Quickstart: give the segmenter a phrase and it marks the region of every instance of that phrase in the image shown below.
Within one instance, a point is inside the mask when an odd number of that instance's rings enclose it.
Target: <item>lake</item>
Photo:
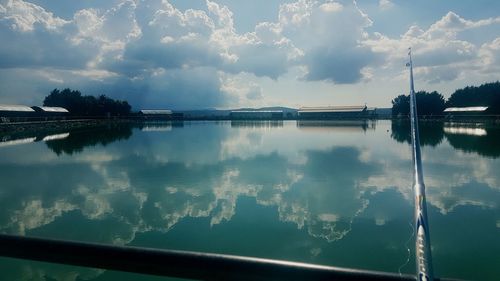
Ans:
[[[414,273],[412,164],[408,121],[333,121],[329,122],[301,121],[246,121],[191,122],[132,124],[115,124],[57,132],[45,135],[25,132],[20,136],[0,136],[0,233],[135,246],[232,254],[392,272]],[[500,275],[500,125],[422,122],[420,126],[424,175],[427,191],[431,240],[436,276],[477,280],[497,280]],[[4,280],[167,280],[159,277],[4,258],[0,258],[0,271]]]

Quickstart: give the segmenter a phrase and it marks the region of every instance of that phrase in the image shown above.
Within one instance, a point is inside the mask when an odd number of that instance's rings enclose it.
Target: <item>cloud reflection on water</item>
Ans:
[[[388,142],[389,135],[385,131],[387,124],[379,124],[377,129],[368,131],[356,125],[347,130],[344,126],[335,125],[311,127],[305,130],[291,122],[272,128],[255,126],[230,126],[226,123],[199,123],[193,122],[164,131],[140,131],[129,127],[126,142],[110,142],[105,130],[88,143],[99,143],[103,146],[84,145],[81,141],[61,143],[65,148],[55,149],[69,154],[54,158],[47,157],[51,152],[41,146],[31,148],[25,152],[21,146],[1,148],[0,154],[7,155],[29,153],[21,163],[0,156],[0,176],[4,187],[0,194],[0,202],[4,207],[0,215],[0,232],[36,235],[128,245],[140,233],[169,231],[182,221],[189,218],[207,218],[211,228],[231,221],[235,215],[240,198],[254,198],[258,205],[275,208],[280,221],[293,224],[298,231],[304,230],[312,237],[329,242],[338,241],[353,231],[353,222],[357,217],[361,221],[368,219],[373,225],[383,226],[396,220],[411,220],[406,213],[412,206],[410,167],[407,157],[410,151],[404,143]],[[425,173],[429,196],[429,204],[443,215],[453,216],[453,210],[460,206],[477,206],[497,212],[500,199],[499,179],[496,173],[500,167],[498,160],[458,153],[445,143],[440,142],[435,147],[425,147],[423,151]],[[321,247],[312,243],[309,250],[313,256],[327,255]],[[81,232],[63,231],[71,228],[82,229]]]
[[[347,221],[366,207],[367,201],[361,198],[364,192],[394,187],[407,196],[409,184],[406,167],[388,150],[389,160],[361,159],[367,147],[348,146],[344,143],[357,134],[346,134],[345,141],[333,134],[323,134],[335,128],[334,124],[326,128],[319,126],[315,135],[315,143],[309,143],[301,135],[295,145],[296,151],[288,146],[292,138],[286,135],[297,134],[296,129],[287,125],[283,130],[262,131],[254,127],[244,128],[235,133],[222,126],[216,126],[216,131],[205,134],[203,149],[195,149],[191,154],[189,147],[196,148],[199,139],[193,137],[193,132],[206,126],[194,126],[188,130],[173,130],[170,137],[166,135],[151,136],[139,134],[141,140],[132,142],[131,153],[118,149],[113,151],[116,155],[96,161],[100,157],[88,157],[80,163],[58,165],[57,160],[42,166],[36,163],[14,167],[10,164],[0,172],[5,173],[7,192],[3,191],[3,197],[11,192],[18,198],[10,198],[8,206],[17,201],[17,207],[12,207],[9,212],[17,214],[17,218],[3,224],[3,229],[19,220],[18,232],[23,233],[25,228],[31,229],[51,222],[55,219],[39,218],[40,222],[34,222],[37,216],[30,216],[31,223],[22,223],[22,217],[36,207],[42,209],[38,214],[55,217],[74,209],[81,210],[89,219],[95,219],[107,214],[111,215],[119,207],[109,203],[112,194],[125,191],[138,202],[137,206],[149,212],[141,222],[143,230],[167,230],[184,217],[212,216],[212,224],[217,224],[232,217],[238,196],[255,196],[260,204],[278,206],[280,217],[283,221],[293,221],[300,229],[306,225],[312,229],[319,221],[325,224],[317,228],[324,230],[332,229],[331,224],[343,219]],[[474,159],[469,159],[461,163],[441,163],[438,156],[426,160],[430,202],[446,213],[455,206],[469,204],[497,207],[491,199],[495,192],[484,198],[477,194],[468,199],[466,193],[456,195],[452,193],[474,182],[486,184],[486,189],[493,189],[487,184],[498,184],[491,171],[476,171],[497,163],[485,163],[465,165]],[[57,190],[64,186],[62,193],[36,198],[37,191],[31,189],[34,181],[38,190]],[[74,151],[69,140],[64,148],[55,151]],[[108,144],[97,134],[94,143]],[[336,235],[331,233],[318,236],[333,240]],[[442,193],[433,188],[438,187],[452,189]],[[433,171],[445,171],[449,168],[450,172],[443,176]],[[331,146],[328,141],[336,138],[338,146]],[[468,177],[460,176],[470,169],[474,172]],[[22,171],[30,171],[32,177],[26,178]],[[163,156],[157,154],[169,155],[164,161],[156,161]],[[67,177],[58,180],[62,171]],[[212,152],[197,154],[200,150]],[[342,125],[339,134],[346,128]],[[83,149],[79,141],[78,150]],[[479,179],[473,175],[482,175]]]

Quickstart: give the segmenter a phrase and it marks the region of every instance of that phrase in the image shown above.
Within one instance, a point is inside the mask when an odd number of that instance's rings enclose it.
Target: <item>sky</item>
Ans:
[[[312,0],[262,0],[246,1],[224,0],[112,0],[108,1],[90,0],[77,1],[57,0],[0,0],[0,104],[40,105],[53,88],[79,89],[83,94],[102,95],[127,100],[135,109],[148,108],[192,109],[285,106],[366,105],[376,107],[390,107],[393,98],[408,91],[407,49],[412,46],[416,90],[437,91],[447,98],[458,88],[500,80],[500,0],[427,0],[417,1],[395,0],[320,1]]]

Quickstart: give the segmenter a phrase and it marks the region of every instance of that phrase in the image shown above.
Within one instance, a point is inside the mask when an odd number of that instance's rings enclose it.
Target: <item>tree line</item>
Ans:
[[[131,107],[127,101],[115,100],[103,95],[97,97],[89,95],[82,95],[80,91],[67,88],[62,90],[55,88],[44,100],[42,105],[46,106],[63,107],[67,109],[70,115],[79,116],[124,116],[129,115],[131,111]]]
[[[483,106],[487,106],[488,108],[485,114],[500,114],[500,81],[483,84],[479,86],[468,86],[462,89],[456,90],[447,101],[440,93],[434,91],[432,92],[420,91],[416,93],[416,98],[418,113],[420,115],[443,115],[443,109],[450,107],[462,107]],[[392,116],[405,116],[409,115],[410,109],[410,99],[409,95],[400,95],[392,100]]]

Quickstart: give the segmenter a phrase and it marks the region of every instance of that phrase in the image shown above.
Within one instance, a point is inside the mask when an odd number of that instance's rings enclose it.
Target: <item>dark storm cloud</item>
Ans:
[[[181,68],[185,66],[195,67],[200,66],[217,66],[221,64],[221,59],[219,54],[214,50],[210,50],[210,47],[205,44],[187,44],[175,42],[168,44],[162,44],[158,42],[158,44],[150,43],[146,40],[139,40],[128,45],[125,50],[123,61],[113,63],[110,68],[120,73],[136,75],[137,71],[160,67],[167,69],[172,69]]]
[[[369,49],[360,47],[348,48],[337,48],[333,49],[327,46],[322,46],[312,50],[305,56],[304,60],[309,71],[306,77],[307,80],[314,81],[325,80],[340,84],[351,84],[359,82],[363,78],[363,74],[361,72],[362,68],[369,65],[376,60],[375,56]]]
[[[233,49],[238,55],[238,61],[233,64],[227,64],[224,68],[226,71],[235,73],[244,72],[252,73],[259,77],[268,77],[274,79],[276,79],[288,71],[289,63],[287,57],[287,51],[276,46],[261,44],[256,45],[248,45],[237,47]]]
[[[75,44],[68,39],[67,34],[77,32],[76,27],[70,25],[60,28],[63,30],[51,30],[39,23],[33,23],[33,30],[22,31],[12,28],[14,23],[10,20],[0,20],[0,38],[4,39],[0,45],[0,68],[29,68],[52,67],[68,69],[81,69],[86,67],[86,63],[95,56],[99,46],[90,41],[82,42],[79,44]]]
[[[82,89],[94,94],[103,93],[110,93],[109,95],[114,98],[127,99],[136,109],[145,108],[163,108],[182,109],[212,107],[223,106],[232,101],[230,97],[220,90],[221,84],[216,69],[211,68],[202,67],[198,68],[178,69],[156,69],[154,73],[148,71],[137,75],[133,80],[122,76],[110,79],[111,83],[100,83],[96,85],[81,85]]]

